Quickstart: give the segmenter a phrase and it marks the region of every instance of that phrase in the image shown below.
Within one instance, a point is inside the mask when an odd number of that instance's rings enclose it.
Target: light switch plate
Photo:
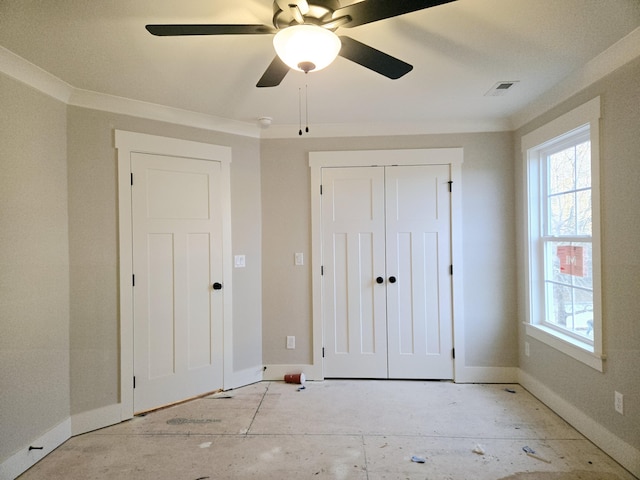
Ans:
[[[234,260],[234,267],[237,268],[244,268],[246,265],[246,259],[245,255],[235,255]]]
[[[302,253],[295,253],[295,264],[296,266],[300,266],[304,265],[304,254]]]

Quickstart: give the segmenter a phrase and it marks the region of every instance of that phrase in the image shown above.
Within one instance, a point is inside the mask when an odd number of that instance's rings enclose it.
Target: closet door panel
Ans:
[[[384,284],[377,284],[376,278],[384,275],[385,242],[384,225],[384,170],[379,168],[323,168],[322,179],[323,188],[322,201],[322,239],[323,273],[322,279],[324,348],[325,354],[324,371],[325,377],[358,378],[387,378],[386,323],[385,293]]]
[[[450,198],[449,187],[450,171],[448,165],[436,166],[402,166],[386,168],[386,233],[387,285],[388,359],[390,378],[453,379],[451,296],[451,279],[449,271],[451,262],[450,241]],[[394,283],[389,282],[390,277],[396,278]]]

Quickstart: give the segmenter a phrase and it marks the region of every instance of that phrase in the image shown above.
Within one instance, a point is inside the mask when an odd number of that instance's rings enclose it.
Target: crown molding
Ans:
[[[74,87],[34,64],[17,55],[4,47],[0,46],[0,72],[64,103],[68,103],[74,89]]]
[[[299,125],[274,125],[262,130],[261,139],[309,138],[337,138],[342,137],[393,136],[434,134],[463,133],[496,132],[511,131],[510,121],[503,119],[491,120],[466,121],[460,120],[441,120],[425,122],[382,124],[369,124],[365,123],[349,124],[328,124],[310,125],[308,133],[299,134],[300,129]]]
[[[517,130],[544,113],[572,96],[576,93],[586,88],[615,70],[632,61],[640,56],[640,26],[598,55],[581,67],[575,70],[559,83],[543,94],[524,108],[510,117],[511,130]]]
[[[67,104],[74,106],[155,120],[213,131],[257,138],[260,136],[260,128],[256,125],[215,116],[142,101],[75,88]]]
[[[214,116],[142,101],[80,89],[69,84],[52,74],[5,48],[0,45],[0,72],[43,93],[68,105],[150,119],[213,131],[257,138],[260,137],[260,128],[256,125],[249,123],[236,121]]]

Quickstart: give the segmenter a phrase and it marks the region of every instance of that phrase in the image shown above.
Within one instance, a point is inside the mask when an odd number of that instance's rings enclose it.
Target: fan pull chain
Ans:
[[[305,105],[306,123],[306,127],[305,129],[306,133],[309,133],[309,123],[308,104],[308,85],[305,84]]]
[[[302,136],[302,114],[301,95],[301,88],[299,88],[299,136]]]
[[[309,122],[308,101],[308,85],[305,85],[305,133],[309,133]],[[302,123],[302,95],[301,88],[299,88],[299,133],[298,131],[299,136],[303,136]]]

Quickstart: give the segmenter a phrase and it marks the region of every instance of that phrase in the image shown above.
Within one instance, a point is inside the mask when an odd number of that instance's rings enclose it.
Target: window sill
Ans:
[[[546,327],[540,325],[536,325],[525,323],[526,330],[526,334],[585,364],[598,371],[603,373],[603,363],[605,359],[605,355],[595,353],[593,346]]]

